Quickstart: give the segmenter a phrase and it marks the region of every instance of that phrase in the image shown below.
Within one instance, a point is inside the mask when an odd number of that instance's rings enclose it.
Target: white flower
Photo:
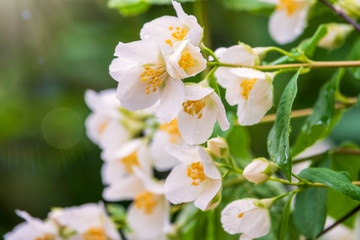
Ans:
[[[59,240],[63,239],[58,235],[58,229],[55,223],[50,221],[43,221],[39,219],[31,217],[29,214],[23,211],[16,210],[17,215],[18,215],[27,221],[22,223],[21,223],[15,227],[12,231],[4,235],[4,240],[22,240],[26,239],[33,240],[41,240],[45,239],[54,240]]]
[[[319,41],[318,46],[323,48],[330,49],[334,49],[340,47],[344,42],[346,38],[354,29],[352,25],[348,24],[333,23],[329,23],[328,25],[327,23],[328,33]]]
[[[173,78],[177,79],[181,79],[193,76],[200,72],[206,68],[206,61],[201,54],[199,48],[192,45],[188,40],[183,40],[185,41],[176,42],[173,47],[166,45],[162,45],[162,50],[166,63],[166,67],[168,72]]]
[[[91,203],[89,204],[85,204],[78,207],[72,207],[60,209],[56,209],[54,212],[50,213],[50,218],[55,221],[60,225],[72,230],[76,231],[75,235],[69,238],[73,240],[78,239],[99,239],[120,240],[121,238],[115,227],[115,226],[108,216],[102,203],[97,204]]]
[[[312,1],[310,0],[261,0],[263,1],[272,3],[276,5],[276,9],[270,17],[269,24],[269,32],[271,36],[277,43],[281,44],[285,44],[291,42],[301,35],[303,31],[307,25],[307,17]]]
[[[179,161],[174,157],[168,153],[166,149],[169,144],[182,145],[186,144],[179,131],[178,126],[178,119],[174,118],[170,123],[162,123],[157,130],[154,135],[150,147],[151,153],[154,159],[154,166],[157,170],[162,171],[170,170],[175,166],[179,164]]]
[[[175,44],[176,42],[184,40],[189,39],[192,45],[199,46],[202,37],[203,31],[202,27],[197,23],[196,17],[187,15],[183,10],[181,6],[178,2],[172,1],[173,6],[177,14],[177,17],[171,16],[164,16],[156,19],[144,25],[140,32],[141,39],[153,39],[171,46]]]
[[[150,155],[149,150],[145,143],[143,139],[135,139],[128,142],[121,147],[116,150],[118,151],[104,151],[102,154],[102,159],[104,160],[104,164],[102,169],[103,183],[109,184],[115,182],[133,174],[133,168],[136,167],[149,174],[151,171],[152,159]]]
[[[277,167],[274,163],[270,162],[264,158],[255,158],[251,163],[246,166],[244,170],[243,175],[248,181],[255,183],[261,183],[265,181],[273,174]]]
[[[125,127],[121,125],[120,120],[122,117],[120,110],[121,106],[119,102],[116,97],[116,89],[107,89],[109,90],[104,90],[98,93],[92,90],[87,90],[85,94],[85,101],[89,107],[93,111],[87,118],[85,124],[88,137],[102,148],[108,147],[110,148],[114,145],[118,145],[124,143],[130,136],[130,134]]]
[[[274,76],[272,73],[267,73],[247,68],[235,68],[227,72],[226,76],[221,76],[218,80],[219,84],[226,89],[226,94],[225,98],[230,105],[238,105],[237,115],[239,124],[242,125],[252,125],[258,123],[266,113],[272,106],[273,100],[273,91],[272,80]]]
[[[259,237],[264,236],[269,232],[270,228],[270,218],[268,208],[254,205],[254,201],[257,201],[257,199],[244,199],[238,200],[232,202],[225,207],[221,213],[221,222],[224,230],[229,233],[232,234],[242,233],[240,240],[248,240]]]
[[[216,157],[220,158],[224,158],[228,156],[229,152],[229,148],[227,143],[225,139],[220,137],[216,137],[218,138],[213,138],[207,141],[207,150]]]
[[[221,188],[221,176],[212,159],[201,146],[184,146],[180,147],[175,145],[169,146],[169,152],[180,160],[181,164],[172,169],[165,181],[165,196],[171,203],[176,204],[194,201],[194,205],[203,211],[209,209],[213,205],[212,201]]]
[[[172,48],[162,55],[160,48],[160,43],[152,40],[143,40],[125,44],[120,42],[115,50],[115,54],[118,58],[114,59],[110,66],[110,73],[113,78],[119,82],[117,94],[122,106],[127,109],[132,111],[147,108],[151,106],[160,99],[160,103],[156,115],[161,119],[168,122],[175,118],[181,106],[184,96],[184,85],[179,75],[185,72],[181,77],[188,77],[201,71],[206,67],[205,59],[201,60],[202,56],[195,48],[187,43],[187,41],[179,43],[176,48]],[[179,62],[174,62],[177,58]]]
[[[212,88],[202,86],[198,84],[185,85],[185,100],[182,104],[183,108],[180,112],[178,118],[178,125],[181,135],[188,144],[199,144],[203,143],[211,136],[216,120],[218,121],[221,128],[224,131],[228,129],[230,125],[226,117],[225,109],[219,97]]]

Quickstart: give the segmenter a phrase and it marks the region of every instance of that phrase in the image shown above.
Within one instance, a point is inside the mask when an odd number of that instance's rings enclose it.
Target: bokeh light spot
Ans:
[[[42,130],[43,136],[48,143],[54,147],[63,149],[71,147],[78,143],[82,135],[83,131],[83,123],[79,115],[74,111],[68,108],[56,108],[48,113],[44,119],[42,126]]]

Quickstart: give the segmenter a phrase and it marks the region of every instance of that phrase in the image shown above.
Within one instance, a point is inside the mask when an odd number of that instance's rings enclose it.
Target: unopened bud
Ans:
[[[334,49],[340,47],[344,42],[347,36],[352,32],[354,28],[351,25],[347,24],[329,23],[331,24],[327,24],[328,32],[319,42],[317,46],[328,49]]]
[[[224,158],[228,156],[229,152],[229,148],[227,143],[225,139],[220,137],[216,137],[218,138],[213,138],[207,141],[207,150],[208,150],[210,154],[214,155],[216,157],[220,158]]]
[[[243,172],[243,176],[249,181],[255,183],[261,183],[265,181],[276,171],[277,167],[277,165],[269,161],[264,158],[255,158],[251,163],[246,166]]]

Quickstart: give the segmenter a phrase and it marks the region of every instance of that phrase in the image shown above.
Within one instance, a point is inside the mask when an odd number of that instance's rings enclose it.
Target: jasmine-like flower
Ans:
[[[165,54],[160,51],[160,43],[152,40],[143,40],[125,44],[120,42],[115,50],[115,54],[118,58],[114,59],[110,66],[110,73],[113,78],[119,82],[117,95],[120,102],[123,107],[131,111],[148,108],[160,99],[160,103],[156,113],[157,117],[169,123],[176,116],[181,107],[184,97],[184,85],[181,78],[192,76],[206,68],[206,61],[201,55],[198,49],[188,44],[187,41],[179,43],[173,48],[167,49]]]
[[[307,18],[309,10],[311,6],[312,2],[311,0],[262,0],[262,1],[271,3],[276,5],[276,9],[270,17],[269,24],[269,32],[271,36],[277,43],[281,44],[285,44],[293,41],[299,36],[300,36],[307,25]]]
[[[116,89],[108,89],[102,91],[98,93],[92,90],[87,90],[85,94],[85,101],[88,106],[92,111],[92,112],[87,118],[85,122],[86,129],[88,137],[95,143],[99,145],[102,149],[107,148],[109,149],[122,144],[127,141],[130,137],[130,132],[119,122],[123,117],[120,112],[121,105],[116,97]]]
[[[165,196],[171,203],[176,204],[194,201],[194,205],[198,208],[204,211],[210,209],[213,204],[213,200],[221,188],[221,176],[212,159],[206,151],[201,146],[177,146],[173,145],[169,147],[169,152],[179,160],[181,164],[172,169],[165,181]]]
[[[181,6],[178,2],[172,1],[173,6],[177,14],[177,17],[171,16],[163,16],[145,24],[144,25],[140,32],[141,39],[151,39],[156,40],[162,43],[168,44],[169,46],[173,46],[177,42],[188,39],[193,46],[199,46],[203,34],[203,30],[201,26],[197,23],[196,17],[187,15],[183,10]]]
[[[16,226],[12,231],[5,234],[4,237],[5,240],[22,240],[26,239],[33,240],[62,240],[58,233],[58,227],[54,222],[50,221],[43,221],[39,219],[31,217],[27,212],[16,210],[17,215],[18,215],[27,221],[26,222],[21,223]]]
[[[225,207],[221,213],[221,222],[224,230],[229,233],[232,234],[242,233],[239,240],[250,240],[254,238],[258,238],[267,235],[270,229],[270,218],[269,211],[267,207],[261,207],[254,204],[257,199],[240,199],[232,202]]]
[[[273,90],[272,81],[274,76],[273,74],[259,71],[248,68],[234,68],[227,72],[226,76],[222,75],[217,75],[219,84],[226,89],[226,94],[225,98],[230,105],[238,105],[237,115],[239,124],[242,125],[252,125],[258,123],[266,113],[272,106],[273,102]]]
[[[164,123],[160,124],[159,128],[155,133],[152,139],[150,146],[151,154],[154,159],[154,166],[157,170],[162,171],[166,171],[171,169],[180,163],[174,156],[173,156],[168,153],[166,149],[171,144],[180,145],[184,145],[186,144],[179,131],[178,126],[178,119],[174,118],[170,123]]]
[[[72,207],[54,210],[50,215],[51,219],[61,226],[76,232],[72,235],[70,239],[82,239],[86,240],[95,239],[99,239],[120,240],[121,238],[114,225],[111,221],[106,212],[103,204],[85,204],[78,207]]]
[[[215,122],[218,121],[221,129],[224,131],[228,129],[230,125],[226,117],[225,109],[219,97],[212,88],[203,86],[199,84],[191,84],[185,86],[185,99],[182,105],[183,107],[178,116],[178,124],[181,135],[188,144],[200,144],[205,142],[212,134]]]

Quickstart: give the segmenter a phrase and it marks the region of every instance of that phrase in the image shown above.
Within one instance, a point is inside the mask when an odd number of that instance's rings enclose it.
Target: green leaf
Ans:
[[[312,239],[316,239],[316,237],[323,229],[325,223],[326,215],[326,208],[325,206],[327,194],[328,189],[314,188],[310,188],[298,194],[295,200],[294,221],[295,225],[300,232],[301,233],[308,238]]]
[[[274,9],[275,5],[267,3],[262,1],[256,0],[221,0],[224,5],[224,6],[232,10],[246,11],[254,13],[265,13],[270,14]]]
[[[297,48],[298,51],[302,52],[308,57],[312,57],[314,54],[317,46],[319,42],[328,32],[327,25],[323,24],[324,25],[320,25],[312,37],[301,42]]]
[[[359,179],[360,171],[360,156],[356,155],[342,154],[337,152],[332,154],[331,155],[331,169],[338,171],[347,171],[350,175],[351,180],[355,181]],[[329,191],[328,195],[327,206],[328,213],[332,218],[337,219],[343,217],[346,212],[350,212],[353,209],[359,204],[357,201],[350,199],[342,194],[334,191]],[[353,227],[355,219],[355,216],[352,216],[342,223],[349,227]],[[348,144],[345,146],[341,146],[341,149],[356,150],[360,149],[356,145],[352,144]]]
[[[300,68],[296,74],[292,78],[287,85],[282,95],[277,109],[276,118],[274,125],[269,134],[267,144],[268,142],[268,151],[272,161],[278,164],[283,171],[286,177],[290,180],[291,176],[292,162],[290,153],[289,140],[291,129],[290,123],[292,106],[294,100],[297,93],[297,81],[299,74],[302,69]]]
[[[291,203],[294,196],[293,192],[289,197],[288,200],[285,205],[282,213],[278,231],[277,234],[277,240],[283,240],[285,239],[288,228],[289,221],[290,217],[291,209]]]
[[[317,141],[326,137],[330,134],[332,128],[335,124],[333,120],[335,104],[335,95],[341,78],[344,74],[345,70],[340,68],[327,83],[321,88],[318,99],[316,101],[313,108],[313,112],[305,121],[297,138],[292,150],[292,155],[293,157],[305,150],[307,148],[311,146]],[[334,118],[334,120],[338,120],[340,118]]]
[[[355,43],[351,50],[350,51],[349,59],[352,60],[360,60],[360,39],[358,39]],[[360,80],[360,68],[358,67],[353,67],[355,68],[350,68],[350,70],[356,79]]]
[[[248,133],[246,128],[242,126],[233,126],[228,133],[225,138],[227,141],[229,148],[230,154],[235,157],[240,159],[244,159],[244,160],[253,158],[252,157],[252,155],[249,149],[250,149],[250,142],[249,133]]]
[[[317,30],[312,37],[304,40],[296,47],[292,49],[291,49],[289,53],[293,55],[295,57],[297,57],[297,60],[305,62],[307,58],[304,58],[304,56],[309,57],[311,58],[314,54],[318,43],[327,33],[328,32],[327,27],[325,24],[319,26]],[[269,65],[273,65],[287,63],[296,61],[292,58],[287,56],[283,56],[267,64]]]
[[[325,168],[309,168],[302,170],[299,176],[308,180],[312,182],[321,183],[336,191],[340,192],[350,198],[355,200],[360,201],[360,188],[352,183],[348,173],[346,172],[338,172]]]
[[[360,109],[360,95],[359,95],[357,103],[357,105]]]
[[[118,10],[122,15],[127,16],[131,16],[140,14],[147,11],[150,6],[150,5],[147,1],[141,0],[109,0],[108,5],[109,8],[113,8]]]

